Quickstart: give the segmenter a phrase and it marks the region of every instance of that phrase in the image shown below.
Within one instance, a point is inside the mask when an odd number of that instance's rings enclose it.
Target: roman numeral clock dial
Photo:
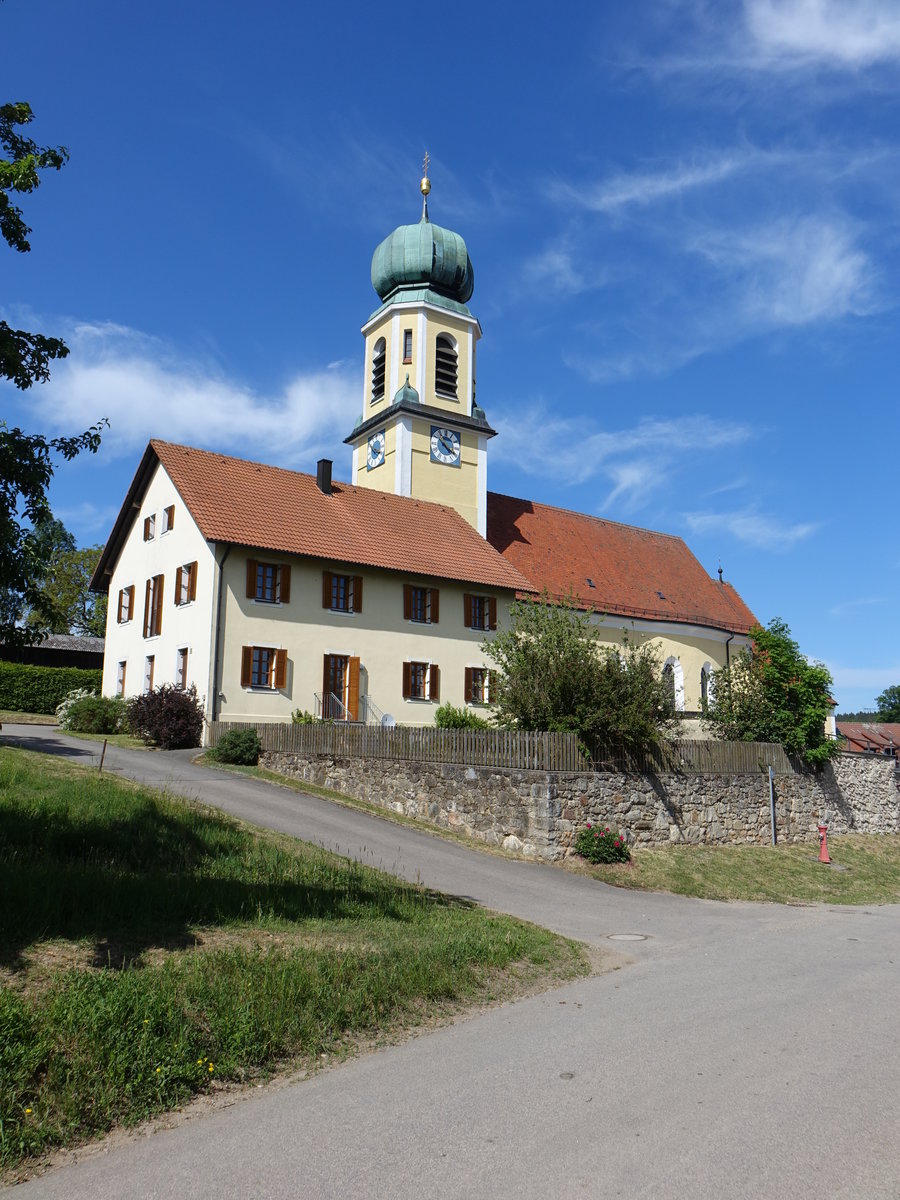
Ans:
[[[456,431],[438,426],[431,426],[430,455],[431,461],[458,467],[460,463],[460,437]]]

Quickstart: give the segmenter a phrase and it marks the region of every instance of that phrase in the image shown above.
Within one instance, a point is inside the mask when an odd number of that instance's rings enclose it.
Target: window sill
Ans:
[[[328,608],[323,610],[331,615],[343,617],[355,617],[360,614],[357,610],[349,610],[330,608]]]

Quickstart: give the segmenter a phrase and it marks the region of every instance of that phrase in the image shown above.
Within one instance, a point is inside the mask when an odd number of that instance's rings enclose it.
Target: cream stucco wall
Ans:
[[[295,708],[315,713],[316,694],[322,692],[324,655],[335,654],[360,658],[360,692],[401,724],[432,725],[436,708],[442,702],[464,705],[465,667],[490,667],[482,647],[484,632],[464,628],[463,596],[466,592],[499,596],[490,589],[325,562],[270,558],[291,565],[291,592],[289,604],[277,605],[262,603],[245,598],[246,554],[235,550],[224,566],[225,597],[218,716],[224,720],[288,720]],[[287,681],[283,691],[241,686],[241,662],[243,646],[261,646],[287,650]],[[325,569],[363,577],[363,612],[354,614],[332,612],[322,606],[322,574]],[[440,694],[437,702],[402,698],[402,665],[408,661],[432,663],[440,668]],[[431,626],[403,619],[403,583],[420,584],[439,588],[439,622]]]
[[[178,650],[188,649],[187,687],[194,683],[200,696],[205,698],[208,689],[215,572],[214,555],[162,466],[158,466],[135,518],[110,581],[102,691],[109,695],[116,694],[119,662],[126,663],[124,695],[132,696],[144,691],[146,657],[154,657],[154,685],[174,682]],[[146,581],[158,574],[164,577],[160,635],[147,638],[143,636]],[[185,605],[175,605],[176,568],[197,561],[196,600]],[[119,590],[134,585],[134,608],[130,622],[117,621]],[[163,509],[174,504],[174,522],[170,531],[162,533]],[[155,517],[155,534],[151,541],[143,541],[144,518]]]

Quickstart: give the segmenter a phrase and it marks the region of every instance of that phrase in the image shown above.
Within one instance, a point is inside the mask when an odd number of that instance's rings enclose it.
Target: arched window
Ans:
[[[457,379],[458,373],[456,344],[451,336],[443,333],[437,336],[436,343],[435,376],[435,390],[436,394],[450,398],[457,399]]]
[[[712,695],[712,670],[710,662],[706,662],[701,669],[700,680],[700,692],[701,708],[705,711]]]
[[[372,403],[384,398],[385,391],[386,342],[383,337],[377,340],[373,348],[372,361]]]
[[[684,677],[683,668],[677,657],[671,656],[666,661],[663,668],[663,678],[671,690],[676,711],[684,711]]]

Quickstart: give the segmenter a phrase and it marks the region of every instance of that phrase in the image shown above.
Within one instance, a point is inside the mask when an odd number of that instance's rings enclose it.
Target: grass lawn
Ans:
[[[0,710],[0,724],[21,724],[44,725],[57,725],[57,720],[55,715],[21,713],[4,710]]]
[[[538,928],[417,887],[292,839],[243,826],[222,815],[49,757],[0,748],[0,1165],[8,1169],[45,1152],[176,1107],[196,1093],[314,1062],[460,1011],[588,972],[583,948]]]
[[[633,850],[633,863],[607,866],[583,866],[583,870],[601,880],[621,887],[670,892],[707,899],[765,901],[788,903],[875,904],[900,902],[900,835],[835,835],[828,838],[831,867],[818,863],[818,844],[763,846],[678,846]]]

